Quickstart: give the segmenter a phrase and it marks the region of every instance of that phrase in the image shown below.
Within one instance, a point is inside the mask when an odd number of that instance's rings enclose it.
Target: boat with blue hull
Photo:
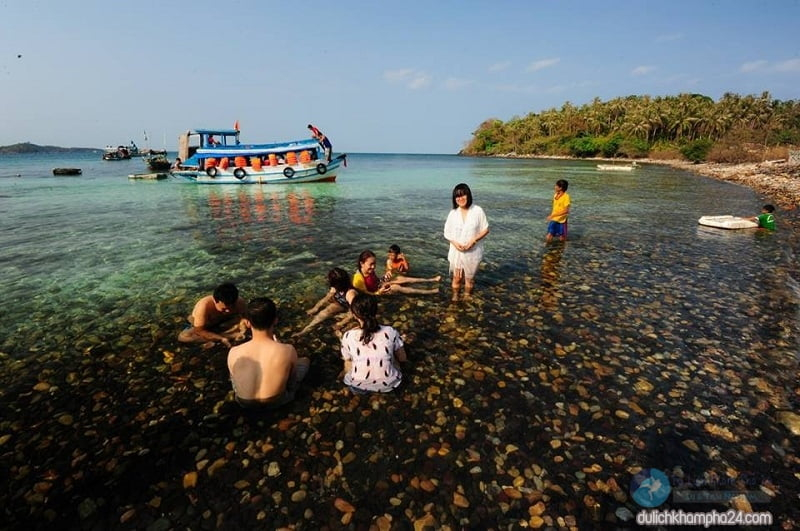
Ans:
[[[242,144],[239,129],[197,129],[188,131],[180,136],[178,155],[182,162],[180,168],[173,168],[170,175],[199,184],[264,184],[318,182],[334,182],[339,168],[346,165],[346,154],[340,154],[327,161],[319,142],[313,138],[266,144]]]

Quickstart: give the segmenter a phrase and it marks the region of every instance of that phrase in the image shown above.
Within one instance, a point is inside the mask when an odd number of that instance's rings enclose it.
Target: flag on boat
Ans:
[[[234,123],[234,127],[233,125],[234,130],[239,131],[240,129],[239,125],[239,121],[237,119]]]

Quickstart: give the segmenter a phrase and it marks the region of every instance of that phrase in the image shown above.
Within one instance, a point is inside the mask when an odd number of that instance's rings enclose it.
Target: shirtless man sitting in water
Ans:
[[[275,408],[290,402],[294,397],[300,382],[308,372],[310,360],[306,357],[298,358],[297,352],[292,345],[279,342],[275,337],[274,328],[277,322],[277,310],[273,301],[265,297],[252,299],[248,305],[245,322],[252,330],[252,339],[230,349],[227,361],[234,393],[238,403],[244,408]]]
[[[210,347],[217,342],[222,342],[226,347],[231,347],[230,340],[243,340],[247,329],[243,319],[246,309],[246,303],[239,296],[238,290],[233,283],[225,283],[218,286],[213,293],[202,298],[196,303],[192,312],[188,319],[191,326],[182,331],[178,337],[179,341],[189,343],[195,342],[204,343],[204,347]]]

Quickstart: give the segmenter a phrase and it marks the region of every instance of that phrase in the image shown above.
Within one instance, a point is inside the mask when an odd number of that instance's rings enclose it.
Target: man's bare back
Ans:
[[[260,337],[234,347],[230,350],[228,358],[228,366],[235,391],[238,397],[247,400],[258,400],[265,401],[278,398],[283,394],[294,372],[298,359],[295,348],[291,345],[280,343],[272,338]]]
[[[276,340],[273,330],[277,320],[277,309],[273,301],[265,297],[252,299],[247,306],[245,324],[250,327],[252,334],[251,340],[230,349],[228,356],[228,366],[235,395],[238,402],[244,407],[264,406],[275,407],[285,404],[293,399],[299,383],[305,376],[309,367],[309,358],[299,358],[294,347]]]

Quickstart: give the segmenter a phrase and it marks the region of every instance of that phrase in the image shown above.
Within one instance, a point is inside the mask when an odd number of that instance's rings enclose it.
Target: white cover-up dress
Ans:
[[[452,209],[448,215],[444,229],[444,235],[447,240],[451,241],[449,249],[448,257],[451,273],[458,269],[463,269],[465,277],[469,279],[474,278],[483,256],[483,240],[479,241],[469,251],[463,252],[457,250],[452,241],[456,241],[461,244],[468,244],[479,234],[489,227],[488,221],[482,208],[473,204],[467,211],[467,216],[463,219],[459,208]]]

